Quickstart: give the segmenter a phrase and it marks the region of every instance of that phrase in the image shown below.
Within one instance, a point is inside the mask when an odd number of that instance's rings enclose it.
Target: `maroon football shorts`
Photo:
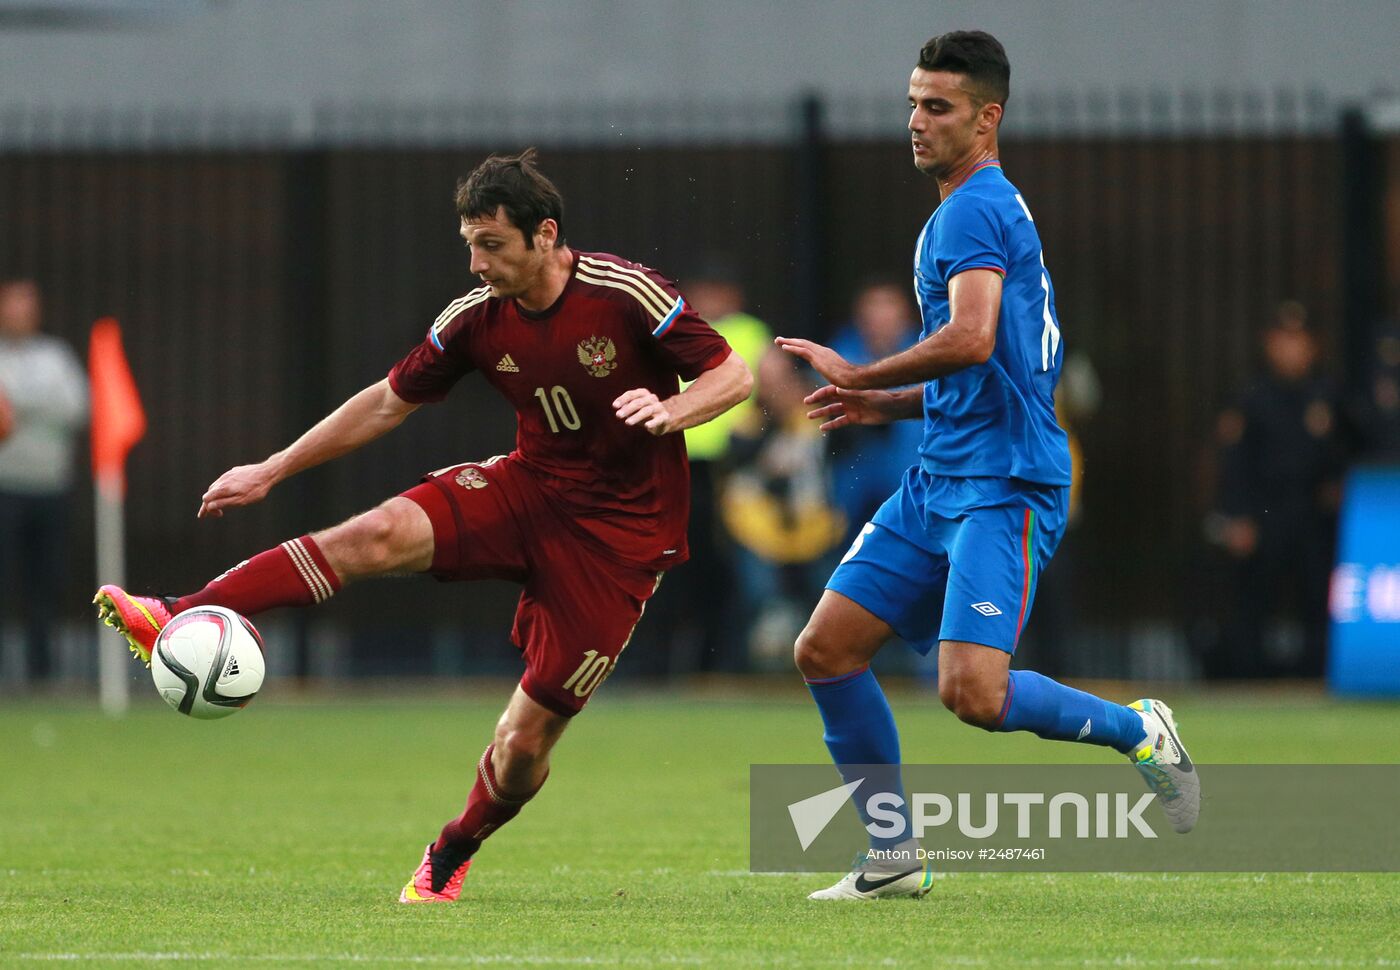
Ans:
[[[623,565],[603,555],[575,532],[563,511],[538,484],[533,473],[509,456],[458,465],[426,475],[421,484],[401,494],[422,507],[433,524],[435,550],[430,573],[441,581],[499,578],[523,583],[511,638],[523,653],[526,669],[520,686],[534,701],[562,716],[574,716],[614,668],[660,578],[659,574],[642,566]]]

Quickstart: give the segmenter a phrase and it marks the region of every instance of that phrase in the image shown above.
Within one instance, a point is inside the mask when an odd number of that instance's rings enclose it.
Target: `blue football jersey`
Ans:
[[[920,453],[922,466],[930,475],[1017,478],[1048,485],[1070,484],[1070,460],[1067,436],[1055,419],[1053,395],[1064,357],[1052,286],[1031,212],[1014,186],[1005,178],[998,163],[988,161],[936,208],[920,235],[915,252],[915,287],[925,339],[950,322],[949,281],[963,271],[980,268],[995,270],[1004,277],[995,348],[989,361],[925,383],[924,395],[925,424]]]

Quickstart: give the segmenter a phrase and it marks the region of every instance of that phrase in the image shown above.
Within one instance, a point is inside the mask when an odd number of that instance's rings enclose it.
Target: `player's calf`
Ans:
[[[544,778],[533,790],[517,793],[504,788],[494,765],[493,744],[485,750],[478,763],[476,780],[461,815],[446,824],[437,839],[427,847],[419,867],[401,892],[400,903],[449,902],[458,899],[464,878],[475,854],[487,838],[514,818],[542,786]]]
[[[513,819],[540,790],[548,776],[550,752],[570,720],[545,709],[518,688],[497,725],[495,742],[486,749],[478,762],[475,782],[462,813],[444,826],[437,839],[429,845],[417,871],[401,893],[400,901],[406,903],[451,901],[457,899],[467,868],[485,839]]]
[[[342,580],[312,536],[306,535],[282,543],[228,569],[196,593],[181,597],[172,604],[172,613],[203,606],[222,606],[251,617],[272,608],[287,606],[307,606],[323,602],[342,588]]]
[[[499,727],[492,748],[494,752],[493,771],[505,791],[535,791],[542,785],[549,772],[549,753],[562,730],[548,733],[511,726]]]

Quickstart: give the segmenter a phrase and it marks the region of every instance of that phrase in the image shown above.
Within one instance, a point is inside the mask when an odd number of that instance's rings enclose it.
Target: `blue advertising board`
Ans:
[[[1364,468],[1353,471],[1347,479],[1339,526],[1337,562],[1332,575],[1329,604],[1331,620],[1328,677],[1331,688],[1339,694],[1400,695],[1400,468]]]

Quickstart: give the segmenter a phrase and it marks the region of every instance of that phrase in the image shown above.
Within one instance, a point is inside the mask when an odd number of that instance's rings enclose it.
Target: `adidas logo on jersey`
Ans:
[[[519,373],[520,369],[513,360],[510,354],[506,353],[496,366],[497,372]]]

